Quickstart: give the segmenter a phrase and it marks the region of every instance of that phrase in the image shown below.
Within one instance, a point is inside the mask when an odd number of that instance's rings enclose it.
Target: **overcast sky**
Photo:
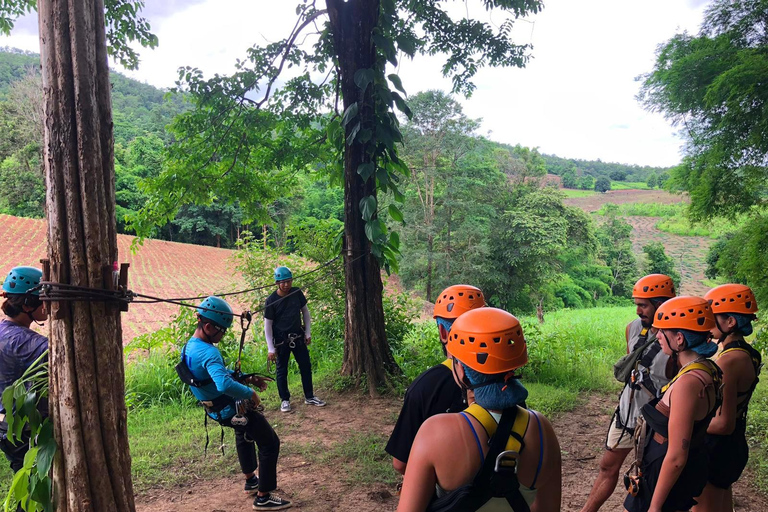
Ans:
[[[480,132],[499,142],[536,147],[542,152],[570,158],[593,159],[642,165],[669,166],[680,162],[680,138],[662,115],[645,112],[635,100],[639,85],[634,78],[652,68],[656,46],[683,29],[695,33],[700,25],[707,0],[545,0],[545,9],[538,15],[517,22],[513,38],[515,42],[533,44],[533,58],[525,69],[485,69],[475,79],[477,89],[470,99],[459,98],[468,117],[483,119]],[[177,77],[177,68],[188,65],[202,69],[207,74],[232,72],[236,58],[244,58],[247,47],[284,38],[294,23],[296,0],[146,0],[145,14],[160,42],[156,50],[141,49],[141,69],[125,74],[159,87],[172,87]],[[450,81],[441,77],[439,57],[402,61],[398,70],[407,91],[412,94],[425,89],[450,89]],[[39,48],[36,14],[20,19],[11,37],[0,37],[0,44],[38,52]],[[490,14],[470,0],[467,7],[456,1],[459,11],[498,25],[505,19],[500,12]]]

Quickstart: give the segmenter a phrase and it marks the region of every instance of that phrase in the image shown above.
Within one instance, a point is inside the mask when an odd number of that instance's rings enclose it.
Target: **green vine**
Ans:
[[[7,439],[14,445],[25,442],[29,442],[29,449],[25,456],[23,467],[16,473],[8,493],[3,502],[3,512],[14,512],[17,503],[27,512],[49,512],[53,510],[51,468],[57,445],[54,438],[53,425],[49,417],[43,417],[38,408],[40,401],[48,396],[48,351],[46,351],[28,368],[21,377],[3,392],[2,401],[6,414],[5,420],[8,426]]]

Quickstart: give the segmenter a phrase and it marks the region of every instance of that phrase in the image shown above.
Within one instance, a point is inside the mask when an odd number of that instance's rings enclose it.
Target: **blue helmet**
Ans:
[[[226,301],[216,296],[209,296],[200,304],[196,311],[199,316],[221,327],[226,329],[230,328],[233,322],[233,311]]]
[[[42,272],[39,268],[24,266],[19,266],[12,269],[3,283],[2,288],[6,293],[13,294],[24,294],[29,293],[32,295],[39,296],[39,288],[30,292],[31,289],[38,286],[42,278]]]
[[[280,266],[275,269],[274,274],[275,282],[278,282],[290,279],[294,278],[293,277],[290,269],[284,266]]]

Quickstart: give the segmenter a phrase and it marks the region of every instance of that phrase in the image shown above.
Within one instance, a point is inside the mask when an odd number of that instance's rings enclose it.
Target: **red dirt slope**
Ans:
[[[129,288],[135,292],[164,298],[177,297],[188,297],[230,291],[243,285],[231,262],[232,250],[148,239],[135,255],[130,253],[130,246],[134,236],[118,235],[119,262],[130,262],[129,279]],[[0,273],[4,276],[13,266],[26,265],[40,267],[39,259],[47,257],[46,224],[44,220],[0,215]],[[123,343],[127,343],[138,335],[156,330],[164,326],[180,307],[170,304],[161,303],[157,304],[134,304],[123,316]]]

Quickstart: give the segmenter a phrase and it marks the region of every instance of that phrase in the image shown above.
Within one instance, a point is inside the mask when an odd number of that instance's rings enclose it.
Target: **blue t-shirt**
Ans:
[[[17,324],[5,318],[0,324],[0,396],[11,385],[20,378],[25,371],[48,349],[48,338],[39,334],[28,328]],[[48,409],[46,401],[40,403],[40,410],[42,414],[47,415]],[[5,412],[3,405],[0,402],[0,413]]]
[[[196,379],[203,380],[210,378],[214,381],[202,387],[190,387],[191,392],[200,401],[212,400],[223,394],[238,399],[249,399],[252,395],[252,389],[234,380],[232,372],[226,368],[221,353],[215,346],[196,337],[192,337],[186,345],[183,351],[186,363]],[[235,415],[234,407],[228,406],[219,412],[209,415],[216,420],[225,420]]]

